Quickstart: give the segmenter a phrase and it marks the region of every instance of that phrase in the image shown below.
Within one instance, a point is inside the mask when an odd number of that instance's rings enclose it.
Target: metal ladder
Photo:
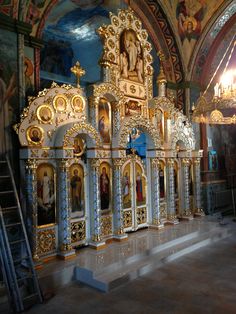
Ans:
[[[30,247],[27,235],[20,204],[12,171],[8,157],[7,156],[5,161],[0,161],[0,263],[5,284],[8,292],[9,302],[14,311],[20,312],[25,310],[36,303],[42,303],[42,297],[33,261]]]

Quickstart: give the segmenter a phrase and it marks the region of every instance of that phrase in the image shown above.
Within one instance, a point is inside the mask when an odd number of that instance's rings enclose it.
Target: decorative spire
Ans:
[[[72,67],[71,68],[71,72],[76,76],[77,82],[77,86],[79,89],[80,85],[80,77],[86,74],[85,70],[80,66],[80,62],[78,60],[75,65]]]
[[[159,96],[165,96],[166,94],[166,86],[167,80],[164,71],[163,67],[163,63],[165,60],[165,56],[161,50],[157,53],[157,55],[160,60],[160,71],[158,76],[157,77],[157,87],[159,92]]]

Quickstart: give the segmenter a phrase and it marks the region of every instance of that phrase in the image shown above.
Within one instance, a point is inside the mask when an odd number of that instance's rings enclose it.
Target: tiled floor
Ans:
[[[59,290],[55,296],[42,305],[37,305],[26,313],[33,314],[49,314],[53,313],[60,314],[86,314],[101,313],[105,314],[126,313],[178,313],[182,314],[195,313],[201,314],[209,313],[236,314],[236,223],[232,223],[233,232],[232,236],[187,255],[175,261],[170,263],[147,275],[137,279],[108,293],[103,293],[78,283],[72,284]],[[0,314],[6,313],[2,312],[0,307]]]

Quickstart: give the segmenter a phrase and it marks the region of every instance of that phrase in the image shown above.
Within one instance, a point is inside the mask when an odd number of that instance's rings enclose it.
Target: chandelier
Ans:
[[[224,54],[224,55],[216,69],[204,92],[199,98],[196,104],[196,108],[192,107],[193,113],[192,120],[198,123],[221,124],[236,124],[236,69],[228,69],[229,63],[236,45],[235,36],[234,36],[231,41]],[[208,100],[206,94],[214,79],[222,63],[226,59],[228,53],[228,58],[224,70],[220,79],[214,86],[214,95],[211,100]]]

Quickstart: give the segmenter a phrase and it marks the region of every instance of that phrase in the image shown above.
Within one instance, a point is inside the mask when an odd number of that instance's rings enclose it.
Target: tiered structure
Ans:
[[[200,196],[200,151],[195,151],[195,141],[192,127],[187,118],[175,108],[174,103],[166,97],[166,81],[162,66],[158,80],[159,97],[153,98],[153,74],[151,50],[147,32],[143,29],[141,21],[134,15],[133,10],[119,10],[118,16],[111,14],[111,24],[98,29],[104,44],[104,50],[100,63],[102,70],[102,83],[93,85],[88,99],[79,84],[79,77],[84,73],[78,62],[72,70],[78,78],[76,86],[52,84],[51,88],[41,91],[37,97],[29,98],[29,106],[24,110],[20,122],[16,128],[22,148],[20,154],[22,174],[22,180],[25,180],[27,201],[26,209],[31,229],[32,247],[35,261],[57,255],[67,258],[73,256],[75,247],[89,244],[97,248],[105,247],[107,239],[125,240],[127,236],[126,232],[146,227],[162,228],[165,224],[176,224],[181,219],[193,219],[194,215],[202,215]]]

